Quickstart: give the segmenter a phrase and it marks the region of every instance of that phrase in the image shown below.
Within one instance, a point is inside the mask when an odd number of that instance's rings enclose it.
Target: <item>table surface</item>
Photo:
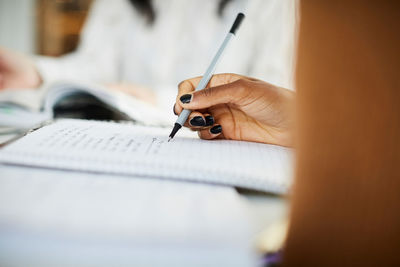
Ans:
[[[272,223],[286,217],[287,209],[287,202],[284,198],[266,194],[249,193],[238,193],[242,198],[248,209],[255,232],[261,231],[263,229],[267,227]],[[0,144],[1,144],[10,140],[16,136],[16,134],[10,133],[8,134],[0,134]]]
[[[256,238],[263,231],[275,223],[287,217],[287,201],[284,197],[280,197],[272,195],[247,192],[243,193],[238,191],[238,193],[246,208],[247,214],[249,214],[249,218],[251,230],[251,234]],[[5,142],[15,137],[15,134],[0,134],[0,144]]]

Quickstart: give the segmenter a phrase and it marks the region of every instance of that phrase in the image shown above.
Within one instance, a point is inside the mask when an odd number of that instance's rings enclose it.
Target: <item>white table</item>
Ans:
[[[245,206],[247,218],[250,223],[250,235],[256,240],[259,233],[267,228],[274,223],[286,217],[287,211],[287,204],[284,198],[264,194],[244,193],[239,193],[235,192],[234,194],[239,194],[240,204],[243,204]],[[8,140],[15,135],[9,134],[7,135],[0,135],[0,144]],[[180,184],[176,182],[172,183]]]

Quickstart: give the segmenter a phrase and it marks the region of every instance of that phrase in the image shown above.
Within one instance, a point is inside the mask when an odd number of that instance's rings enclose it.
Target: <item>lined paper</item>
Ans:
[[[0,161],[7,164],[33,166],[58,169],[125,175],[137,175],[155,178],[184,180],[228,185],[262,191],[278,193],[285,193],[290,185],[291,167],[291,153],[289,149],[271,145],[257,143],[226,140],[215,140],[211,141],[190,137],[176,137],[172,142],[167,142],[169,129],[138,126],[123,124],[68,119],[58,121],[35,131],[0,150]]]

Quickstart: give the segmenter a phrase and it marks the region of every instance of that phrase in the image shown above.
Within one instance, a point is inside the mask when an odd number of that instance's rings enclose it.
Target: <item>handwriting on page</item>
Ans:
[[[156,154],[160,151],[161,147],[165,144],[165,142],[164,140],[160,140],[154,137],[149,145],[147,151],[146,149],[146,154]]]
[[[38,147],[45,149],[65,149],[74,151],[98,153],[128,153],[137,152],[150,155],[151,154],[158,154],[162,148],[162,146],[167,144],[163,138],[135,135],[117,132],[104,132],[94,135],[92,127],[65,127],[53,132],[45,139],[38,140]]]
[[[269,145],[254,143],[223,140],[215,141],[207,141],[196,138],[187,138],[177,137],[171,142],[167,142],[169,129],[156,128],[87,121],[64,120],[40,129],[4,148],[0,153],[0,162],[84,171],[130,175],[142,175],[155,177],[229,184],[251,188],[281,192],[286,189],[288,179],[282,178],[290,175],[290,154],[286,149]]]

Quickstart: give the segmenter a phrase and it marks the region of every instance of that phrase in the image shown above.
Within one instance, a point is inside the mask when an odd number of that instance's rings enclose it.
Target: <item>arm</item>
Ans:
[[[117,0],[113,1],[97,0],[92,7],[88,20],[83,30],[82,39],[76,52],[67,55],[60,58],[41,57],[37,58],[36,63],[30,58],[26,56],[0,47],[0,89],[11,88],[34,88],[40,86],[42,82],[50,82],[56,80],[71,80],[88,81],[102,83],[109,83],[118,81],[119,65],[121,57],[119,44],[120,45],[125,29],[124,24],[131,15],[131,10],[126,0]]]

